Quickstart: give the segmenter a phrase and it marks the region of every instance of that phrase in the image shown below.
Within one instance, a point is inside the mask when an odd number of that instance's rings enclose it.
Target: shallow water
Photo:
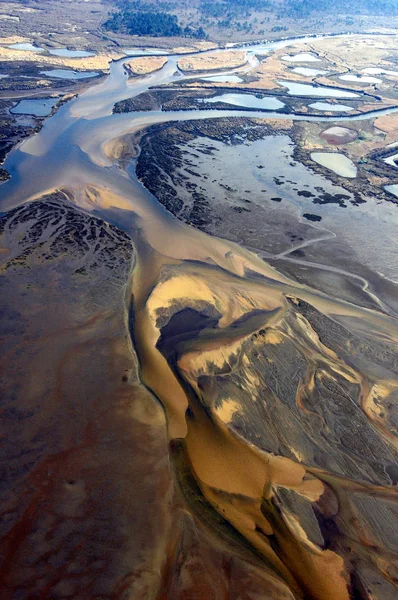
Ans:
[[[382,83],[382,80],[375,77],[369,76],[363,76],[351,74],[340,75],[339,79],[343,81],[362,83]]]
[[[330,97],[341,98],[351,98],[358,97],[358,94],[348,91],[325,86],[317,86],[310,84],[305,84],[281,80],[277,81],[278,85],[288,88],[288,94],[296,96],[317,96],[326,98]]]
[[[388,70],[382,68],[378,68],[371,67],[363,69],[363,73],[370,75],[387,75],[398,76],[398,71]]]
[[[202,100],[205,103],[223,102],[229,104],[249,108],[253,108],[271,110],[278,110],[286,105],[276,98],[270,97],[258,98],[254,95],[250,94],[227,93],[211,98],[206,98]]]
[[[44,116],[48,116],[57,102],[57,99],[49,98],[45,99],[37,99],[21,100],[17,105],[10,109],[10,113],[15,114],[25,115]]]
[[[12,124],[15,126],[21,126],[34,127],[37,123],[33,117],[29,115],[19,115],[21,116],[16,116],[15,121],[16,122]]]
[[[309,105],[311,108],[322,111],[339,112],[347,112],[355,109],[353,108],[355,107],[347,106],[349,105],[337,104],[333,104],[325,102],[316,102]]]
[[[61,57],[78,58],[88,57],[95,56],[95,52],[79,50],[70,50],[66,48],[62,48],[58,49],[49,49],[49,53],[52,55]]]
[[[398,154],[396,154],[394,155],[384,159],[384,162],[396,168],[398,168]]]
[[[298,53],[300,54],[292,55],[283,55],[282,60],[289,62],[320,62],[320,59],[314,55],[309,53]]]
[[[143,49],[137,48],[122,48],[122,52],[130,57],[135,56],[139,57],[142,56],[150,56],[154,55],[159,56],[166,56],[170,54],[167,50],[160,48]]]
[[[398,184],[395,184],[391,185],[385,186],[385,190],[392,194],[398,198]]]
[[[318,75],[324,75],[328,72],[322,69],[315,69],[303,67],[297,67],[292,70],[292,72],[308,77],[314,77]]]
[[[357,175],[357,169],[354,163],[347,157],[343,154],[339,153],[325,152],[315,152],[311,154],[311,159],[317,163],[331,170],[339,176],[349,178],[355,178]]]
[[[67,79],[76,80],[95,77],[99,75],[99,72],[94,72],[88,71],[82,72],[74,71],[66,69],[51,69],[53,70],[41,71],[40,70],[40,74],[50,77],[60,79]]]
[[[219,76],[214,76],[204,77],[200,79],[203,81],[215,82],[226,83],[239,83],[243,81],[241,77],[234,75],[217,75]]]
[[[16,50],[24,51],[39,52],[44,52],[45,50],[44,48],[38,47],[30,43],[14,43],[16,44],[9,45],[8,48]]]

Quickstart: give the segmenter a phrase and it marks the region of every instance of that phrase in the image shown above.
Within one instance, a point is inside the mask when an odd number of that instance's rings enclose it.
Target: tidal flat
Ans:
[[[398,321],[396,241],[398,176],[392,161],[398,140],[398,101],[393,85],[383,78],[382,90],[369,89],[369,82],[338,82],[339,74],[368,65],[370,51],[385,69],[392,69],[397,46],[396,35],[292,40],[243,47],[237,64],[225,64],[227,51],[202,48],[200,57],[187,56],[189,47],[155,62],[159,69],[126,77],[128,57],[110,62],[109,55],[66,59],[36,52],[46,60],[103,61],[110,74],[57,90],[58,107],[30,133],[26,122],[17,136],[19,116],[9,113],[15,103],[36,99],[29,90],[14,90],[0,102],[3,137],[4,180],[0,185],[0,338],[6,351],[1,354],[0,415],[2,458],[0,597],[27,600],[38,598],[173,600],[233,598],[279,600],[393,600],[396,595],[398,453],[396,427]],[[290,96],[277,81],[305,82],[306,75],[293,72],[296,64],[326,70],[310,85],[341,90],[352,84],[349,113],[311,110],[316,97]],[[286,113],[199,101],[230,93],[286,103]],[[313,160],[317,154],[346,157],[356,177],[347,178]],[[208,56],[208,72],[180,73],[178,63]],[[25,75],[43,69],[43,61],[31,57],[22,63]],[[327,105],[337,107],[341,100],[330,98]],[[50,96],[39,86],[40,100]]]

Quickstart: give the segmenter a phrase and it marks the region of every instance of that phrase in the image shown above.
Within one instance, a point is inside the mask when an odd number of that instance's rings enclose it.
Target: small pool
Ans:
[[[205,98],[200,101],[207,103],[223,102],[229,104],[249,108],[272,110],[278,110],[285,106],[284,103],[273,97],[258,98],[252,94],[227,93],[210,98]]]
[[[385,158],[384,161],[387,164],[394,167],[398,168],[398,154],[395,154],[395,155]]]
[[[24,51],[39,52],[44,52],[44,48],[37,47],[30,43],[14,43],[16,44],[9,45],[8,48],[16,50]]]
[[[315,69],[303,67],[295,67],[292,71],[292,72],[308,77],[314,77],[318,75],[326,75],[328,72],[322,69]]]
[[[136,57],[145,56],[152,56],[150,55],[162,56],[169,55],[169,52],[163,49],[157,48],[148,49],[130,48],[122,48],[122,52],[128,56]]]
[[[398,71],[388,70],[381,68],[370,67],[362,70],[362,72],[366,74],[367,75],[387,75],[398,76]]]
[[[340,104],[333,104],[326,102],[316,102],[311,104],[310,103],[309,107],[317,110],[323,111],[338,112],[346,112],[354,110],[354,107],[346,105]]]
[[[311,159],[318,164],[329,169],[341,177],[350,178],[355,178],[357,175],[357,166],[346,156],[344,154],[331,152],[315,152],[311,154]]]
[[[395,185],[391,185],[385,186],[384,190],[385,189],[388,192],[392,194],[398,198],[398,184],[393,184]]]
[[[80,50],[70,50],[65,48],[61,48],[59,49],[49,49],[49,53],[52,55],[61,57],[78,58],[90,57],[95,56],[95,52],[86,51]]]
[[[10,113],[14,114],[23,115],[30,115],[42,117],[44,116],[48,116],[57,102],[57,98],[43,98],[39,99],[28,99],[19,101],[17,105],[10,109]]]
[[[309,53],[298,53],[300,54],[292,55],[286,55],[282,56],[282,60],[289,62],[320,62],[320,59],[314,55]]]
[[[277,81],[278,85],[288,88],[288,94],[298,96],[318,96],[328,98],[326,97],[345,98],[351,98],[358,97],[358,94],[348,91],[331,87],[320,87],[309,84],[305,84],[287,81]]]
[[[343,81],[362,83],[382,83],[382,80],[378,78],[370,76],[363,76],[351,74],[340,75],[339,79]]]
[[[100,74],[97,72],[92,72],[88,71],[84,72],[79,72],[71,70],[63,69],[51,69],[53,70],[41,71],[40,70],[40,74],[48,77],[60,79],[66,79],[77,80],[86,78],[90,78],[98,76]]]
[[[243,81],[239,76],[233,75],[220,75],[218,76],[214,76],[204,77],[200,79],[203,81],[213,82],[228,83],[239,83]]]

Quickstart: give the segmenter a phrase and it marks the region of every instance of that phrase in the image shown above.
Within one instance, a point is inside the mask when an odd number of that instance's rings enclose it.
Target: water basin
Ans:
[[[41,71],[39,73],[48,77],[60,79],[66,79],[77,80],[87,78],[91,78],[99,75],[99,72],[92,72],[88,71],[84,72],[79,72],[71,70],[65,69],[51,69],[53,70]]]
[[[345,144],[355,140],[358,136],[358,131],[344,127],[338,126],[333,126],[323,131],[319,136],[326,140],[329,144],[338,145]]]
[[[398,168],[398,154],[395,154],[395,155],[385,158],[384,161],[387,164],[394,167]]]
[[[398,184],[392,184],[394,185],[389,185],[384,188],[386,191],[392,194],[398,198]]]
[[[321,87],[312,85],[293,82],[282,80],[284,81],[277,81],[278,85],[288,88],[288,95],[305,96],[317,96],[324,97],[349,98],[358,97],[358,94],[344,90],[330,87]]]
[[[122,48],[122,52],[128,56],[136,57],[145,56],[150,56],[154,55],[159,56],[169,55],[169,52],[163,49],[157,48],[146,49],[132,48]]]
[[[207,103],[222,102],[233,105],[248,108],[253,108],[271,110],[280,110],[285,104],[277,99],[272,97],[257,98],[255,95],[251,94],[227,93],[215,97],[202,99],[202,102]]]
[[[62,48],[58,49],[52,49],[48,51],[52,55],[62,57],[77,58],[90,57],[95,56],[95,52],[86,51],[80,50],[70,50],[65,48]]]
[[[37,47],[30,43],[14,43],[16,44],[9,45],[8,48],[16,50],[24,51],[39,52],[44,52],[44,48]]]
[[[322,69],[315,69],[303,67],[295,67],[292,71],[292,72],[308,77],[314,77],[318,75],[324,75],[328,72]]]
[[[282,56],[282,60],[289,62],[320,62],[320,59],[314,55],[309,53],[298,53],[300,54],[292,55],[286,55]]]
[[[339,176],[349,178],[355,178],[357,175],[357,169],[355,165],[348,157],[341,153],[323,152],[315,152],[311,154],[311,159],[318,164],[331,170]]]
[[[21,115],[48,116],[57,102],[56,98],[42,98],[40,99],[31,99],[21,100],[17,105],[10,109],[10,113],[15,114]]]
[[[382,68],[368,67],[370,68],[366,68],[361,71],[367,75],[387,75],[398,76],[398,71],[388,70]]]
[[[382,83],[382,80],[378,78],[370,76],[363,76],[351,74],[340,75],[339,79],[343,81],[362,83]]]
[[[203,81],[215,82],[226,83],[238,83],[244,81],[239,76],[233,75],[217,75],[219,76],[214,76],[204,77],[200,79]]]
[[[338,112],[347,112],[355,109],[354,108],[354,107],[342,104],[333,104],[326,102],[316,102],[311,104],[310,103],[309,107],[317,110],[323,111]]]

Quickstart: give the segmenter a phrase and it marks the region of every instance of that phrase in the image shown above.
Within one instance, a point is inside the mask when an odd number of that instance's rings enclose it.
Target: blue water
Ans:
[[[86,51],[78,50],[70,50],[65,48],[62,48],[58,49],[52,49],[48,51],[52,55],[61,57],[78,58],[88,57],[95,56],[95,52]]]
[[[39,99],[30,99],[22,100],[14,107],[10,109],[10,113],[14,114],[25,115],[44,116],[48,116],[57,102],[56,98],[43,98]]]
[[[9,45],[8,48],[16,50],[26,51],[39,52],[43,52],[44,50],[45,49],[32,45],[34,44],[28,43],[14,43],[16,44]]]
[[[252,108],[272,110],[277,110],[286,105],[275,98],[271,97],[258,98],[252,94],[227,93],[210,98],[206,98],[202,100],[205,103],[223,102],[231,105],[240,106],[247,108]]]
[[[326,102],[317,102],[310,104],[309,107],[318,110],[322,111],[339,112],[347,112],[353,110],[354,110],[354,108],[350,106],[341,104],[333,104]]]
[[[316,86],[309,84],[304,84],[293,82],[282,80],[284,81],[277,81],[278,84],[289,89],[287,94],[297,96],[311,96],[344,98],[348,98],[359,97],[356,93],[337,88],[322,86]]]
[[[45,75],[49,77],[61,79],[66,79],[77,80],[87,78],[91,78],[99,75],[98,72],[85,71],[87,72],[77,72],[72,70],[64,69],[51,69],[53,70],[40,71],[40,74]]]

